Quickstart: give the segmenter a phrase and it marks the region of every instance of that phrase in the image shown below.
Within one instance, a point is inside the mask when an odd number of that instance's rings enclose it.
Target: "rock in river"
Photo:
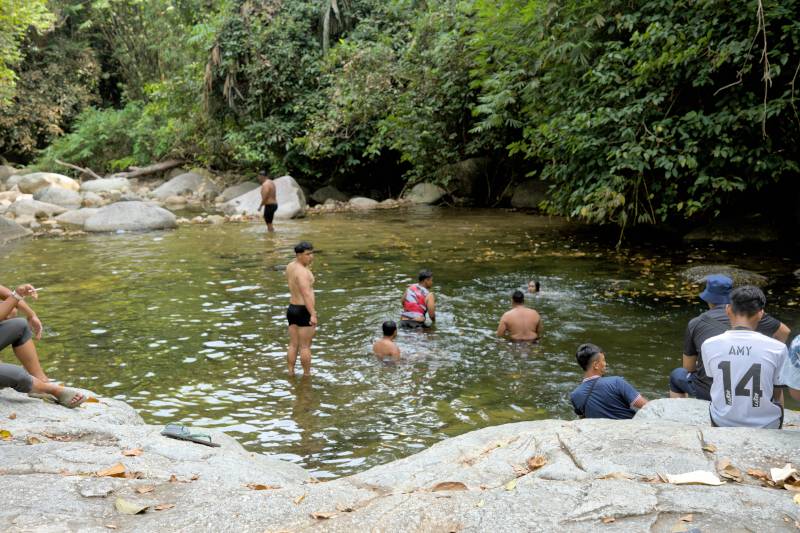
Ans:
[[[119,177],[117,178],[104,178],[86,181],[81,184],[81,192],[104,193],[110,193],[115,191],[122,192],[130,189],[130,181],[126,178]]]
[[[437,185],[430,183],[418,183],[403,197],[415,204],[433,204],[440,200],[446,191]]]
[[[278,205],[278,209],[275,215],[275,219],[286,219],[304,217],[306,208],[305,194],[295,180],[290,176],[284,176],[274,180]],[[223,204],[220,209],[227,215],[258,215],[264,212],[258,210],[261,200],[260,189],[256,188]]]
[[[10,241],[29,236],[33,233],[19,224],[18,223],[3,216],[0,216],[0,245]]]
[[[163,201],[170,197],[175,196],[191,195],[203,198],[212,198],[218,194],[218,188],[215,183],[205,176],[193,172],[189,172],[176,176],[152,191],[152,196]]]
[[[733,281],[735,286],[748,285],[765,286],[768,282],[767,278],[760,274],[733,266],[729,265],[697,265],[684,270],[681,274],[684,278],[694,283],[703,284],[707,276],[714,274],[721,274],[730,277]]]
[[[43,202],[57,205],[69,209],[76,209],[81,206],[82,199],[81,195],[77,192],[57,186],[48,186],[37,191],[33,196],[34,199]]]
[[[32,194],[43,188],[50,186],[56,186],[68,189],[74,191],[78,191],[80,186],[78,182],[66,176],[53,173],[41,172],[31,173],[32,174],[18,175],[13,177],[20,191],[24,193]]]
[[[176,228],[177,224],[175,215],[167,210],[141,201],[124,201],[111,204],[99,209],[85,221],[84,226],[85,231],[94,232],[108,232],[120,230],[131,231],[144,231]]]

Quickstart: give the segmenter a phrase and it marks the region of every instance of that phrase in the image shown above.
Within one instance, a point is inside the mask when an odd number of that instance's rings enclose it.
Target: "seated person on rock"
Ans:
[[[54,396],[60,404],[72,408],[81,404],[86,399],[80,391],[55,384],[32,375],[21,366],[0,363],[0,388],[10,387],[22,393],[31,393],[48,394]],[[13,319],[0,322],[0,335],[3,335],[3,342],[12,343],[32,344],[30,330],[23,319]],[[0,316],[8,316],[23,298],[29,295],[35,298],[36,294],[33,286],[25,284],[18,287],[15,291],[11,291],[0,305]],[[23,325],[12,328],[6,324],[10,322]],[[17,336],[10,339],[12,333]],[[23,332],[19,334],[20,326]],[[35,363],[38,365],[38,358]]]
[[[669,378],[670,398],[693,397],[709,401],[712,382],[711,374],[706,372],[700,354],[700,348],[707,339],[723,333],[730,328],[730,322],[725,310],[726,305],[730,303],[730,295],[733,288],[733,281],[729,277],[717,274],[706,277],[706,286],[699,297],[708,304],[709,309],[689,321],[684,338],[683,366],[672,371]],[[783,342],[787,341],[790,331],[786,325],[765,313],[755,330]]]
[[[372,348],[374,353],[380,360],[384,360],[386,358],[396,361],[400,359],[400,349],[394,341],[397,336],[397,327],[394,321],[389,320],[384,322],[382,325],[383,337],[374,343]]]
[[[540,315],[536,310],[529,308],[524,305],[524,295],[521,290],[516,290],[512,295],[512,309],[503,314],[499,323],[496,333],[499,338],[509,334],[512,341],[536,341],[541,337],[542,331],[542,321]]]
[[[606,370],[606,364],[605,355],[601,348],[591,343],[586,343],[579,346],[576,353],[577,362],[584,371],[584,378],[580,386],[571,393],[570,399],[576,414],[581,418],[594,418],[627,419],[633,418],[637,410],[643,407],[648,401],[624,379],[618,376],[604,377]]]
[[[713,426],[732,427],[739,426],[763,428],[781,428],[783,420],[782,390],[774,385],[780,385],[780,374],[788,355],[787,348],[784,343],[756,331],[759,321],[763,318],[766,299],[762,291],[754,286],[743,286],[732,291],[726,310],[732,329],[705,341],[700,348],[704,367],[713,379],[711,390],[710,417]]]
[[[787,387],[790,395],[796,400],[800,401],[800,334],[793,339],[788,351],[788,355],[781,370],[780,378],[780,382]]]
[[[11,344],[16,356],[28,373],[45,382],[49,381],[41,366],[33,339],[39,340],[41,338],[42,324],[35,312],[23,299],[28,293],[16,293],[0,284],[0,298],[4,300],[0,304],[0,317],[5,317],[0,323],[0,350]],[[15,318],[18,310],[27,316],[27,320],[23,318]],[[34,300],[37,296],[33,290],[31,296]],[[19,286],[18,290],[23,287],[33,287],[29,285]]]

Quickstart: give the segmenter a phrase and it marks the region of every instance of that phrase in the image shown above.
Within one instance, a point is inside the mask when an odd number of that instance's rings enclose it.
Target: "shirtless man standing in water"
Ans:
[[[502,337],[508,333],[512,341],[536,341],[541,337],[542,331],[542,323],[541,318],[538,312],[525,306],[524,303],[524,294],[518,290],[512,294],[512,309],[504,314],[501,319],[497,331],[497,336]]]
[[[261,188],[260,190],[262,199],[258,209],[264,208],[264,218],[269,232],[274,232],[273,221],[276,210],[277,212],[278,206],[276,196],[276,188],[274,182],[268,178],[266,170],[262,170],[259,175],[259,179],[261,183]]]
[[[314,253],[312,244],[306,241],[302,241],[294,247],[296,258],[286,266],[286,275],[290,292],[290,304],[287,310],[287,317],[290,340],[287,356],[289,375],[294,376],[297,356],[299,352],[304,375],[310,375],[311,363],[311,343],[316,331],[317,321],[317,316],[315,308],[315,298],[313,290],[314,277],[309,268]]]

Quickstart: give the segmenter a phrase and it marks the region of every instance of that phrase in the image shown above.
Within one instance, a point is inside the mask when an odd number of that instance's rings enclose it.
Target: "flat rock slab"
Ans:
[[[121,230],[128,231],[145,231],[177,228],[177,220],[174,214],[167,210],[141,201],[122,201],[103,207],[86,219],[84,226],[85,231],[94,232],[109,232]]]
[[[22,226],[16,222],[3,216],[0,216],[0,244],[2,244],[32,235],[32,232],[28,229]]]
[[[113,191],[123,192],[130,189],[130,181],[126,178],[102,178],[83,182],[80,187],[81,192],[106,193],[115,192]]]
[[[680,273],[684,278],[694,283],[701,284],[705,283],[706,277],[713,274],[721,274],[727,276],[733,280],[734,286],[749,285],[755,285],[761,287],[765,286],[768,282],[767,278],[760,274],[733,266],[729,265],[698,265],[686,269]]]
[[[32,194],[43,188],[50,186],[56,186],[75,191],[79,191],[80,185],[76,180],[60,174],[43,172],[37,172],[28,174],[19,174],[14,176],[8,180],[7,185],[12,187],[12,180],[16,184],[20,191],[28,194]]]

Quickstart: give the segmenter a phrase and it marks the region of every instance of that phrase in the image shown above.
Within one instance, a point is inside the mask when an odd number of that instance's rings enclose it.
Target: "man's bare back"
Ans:
[[[385,338],[380,339],[373,344],[373,352],[378,358],[382,360],[385,358],[391,358],[396,360],[400,358],[400,351],[396,343],[390,338],[383,337]]]
[[[524,294],[518,290],[512,294],[512,309],[506,312],[501,318],[497,331],[497,335],[502,337],[508,334],[513,341],[534,341],[540,339],[542,332],[542,323],[541,318],[538,312],[524,306]]]
[[[276,193],[276,188],[274,182],[270,179],[265,179],[261,186],[261,196],[262,200],[261,205],[277,204]]]

